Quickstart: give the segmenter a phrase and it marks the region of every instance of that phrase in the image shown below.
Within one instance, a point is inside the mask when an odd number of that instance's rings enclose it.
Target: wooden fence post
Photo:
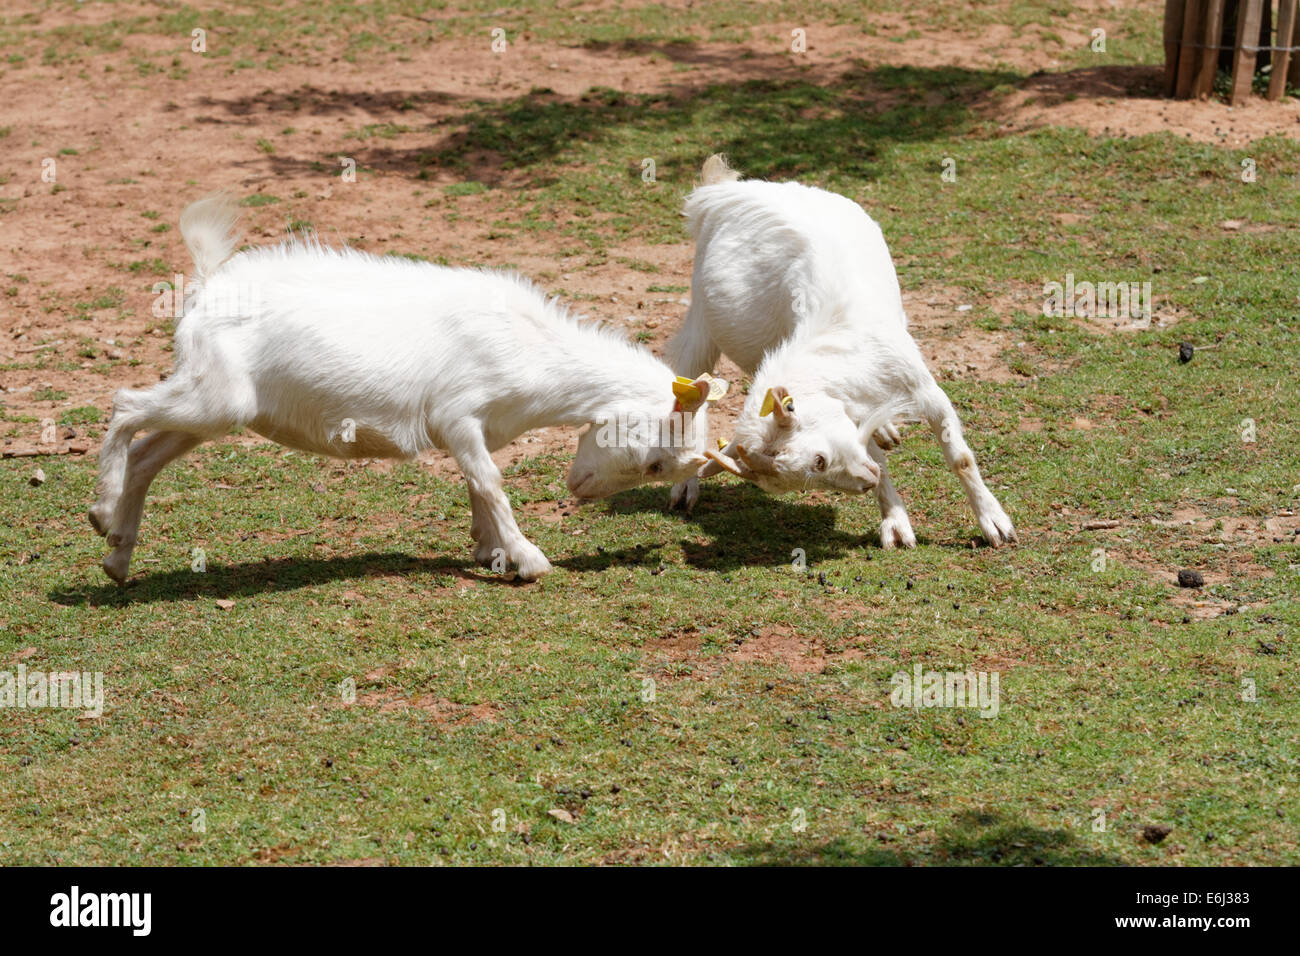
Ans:
[[[1181,99],[1189,98],[1192,94],[1193,82],[1197,72],[1196,68],[1201,52],[1197,46],[1201,38],[1201,23],[1204,12],[1205,0],[1186,0],[1178,64],[1175,96]]]
[[[1170,97],[1175,96],[1185,0],[1166,0],[1164,27],[1165,69],[1165,94]]]
[[[1202,98],[1212,95],[1218,70],[1231,70],[1229,105],[1242,105],[1252,92],[1256,73],[1262,68],[1270,73],[1266,97],[1273,101],[1283,98],[1288,86],[1300,89],[1300,51],[1293,54],[1289,47],[1300,44],[1300,0],[1278,0],[1276,16],[1276,39],[1273,35],[1273,0],[1166,0],[1163,28],[1165,55],[1164,87],[1166,96],[1180,98]]]
[[[1221,44],[1225,1],[1221,0],[1210,0],[1206,16],[1204,35],[1205,48],[1200,51],[1200,68],[1193,89],[1193,95],[1199,98],[1208,97],[1212,92],[1218,64],[1220,51],[1216,48]]]
[[[1257,56],[1256,52],[1252,49],[1259,41],[1260,28],[1262,17],[1263,0],[1242,0],[1239,9],[1239,18],[1238,28],[1236,32],[1230,105],[1236,106],[1244,102],[1251,91]]]
[[[1286,49],[1277,50],[1273,59],[1268,98],[1272,100],[1280,99],[1284,94],[1293,55]],[[1293,38],[1297,0],[1279,0],[1279,6],[1275,47],[1284,48],[1293,45]]]
[[[1288,76],[1288,82],[1292,87],[1300,88],[1300,52],[1292,54],[1287,72]],[[1278,45],[1299,45],[1296,40],[1300,40],[1300,14],[1293,18],[1292,36],[1289,43],[1278,43]]]

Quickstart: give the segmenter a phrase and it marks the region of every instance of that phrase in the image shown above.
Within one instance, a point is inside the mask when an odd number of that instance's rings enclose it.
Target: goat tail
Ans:
[[[238,208],[232,196],[221,192],[211,194],[188,205],[181,213],[179,227],[183,240],[193,260],[197,279],[201,283],[210,278],[234,251],[237,241],[235,226],[239,216]]]
[[[726,158],[723,154],[714,154],[707,158],[703,165],[702,172],[702,185],[706,186],[740,180],[741,176],[739,172],[729,167]]]

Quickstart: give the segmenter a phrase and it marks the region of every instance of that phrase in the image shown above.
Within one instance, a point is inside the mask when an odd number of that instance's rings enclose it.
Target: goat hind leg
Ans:
[[[169,379],[148,389],[120,389],[114,397],[112,418],[99,457],[99,474],[96,486],[96,501],[90,510],[89,520],[96,531],[105,537],[113,532],[114,516],[125,485],[132,438],[142,430],[179,431],[206,437],[215,436],[244,420],[233,410],[232,397],[236,384],[223,378],[206,383],[182,372],[178,372]]]
[[[99,468],[96,486],[96,501],[89,510],[88,517],[93,528],[101,536],[107,536],[112,529],[113,517],[125,483],[132,438],[142,427],[151,390],[122,389],[115,393],[109,427],[99,453]]]
[[[203,440],[198,436],[178,431],[162,431],[153,433],[131,445],[123,490],[112,519],[107,536],[111,550],[101,563],[105,573],[116,582],[123,583],[127,577],[131,558],[137,539],[147,492],[154,478],[170,462],[190,450]]]

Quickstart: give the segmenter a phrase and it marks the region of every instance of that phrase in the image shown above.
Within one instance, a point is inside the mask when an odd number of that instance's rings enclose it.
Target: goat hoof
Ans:
[[[881,547],[885,549],[893,549],[897,547],[909,549],[916,547],[916,538],[908,520],[904,518],[886,518],[882,520],[880,528]]]
[[[1015,530],[1005,516],[1002,521],[982,523],[982,530],[985,538],[992,547],[998,547],[1017,542],[1017,536]]]
[[[116,583],[120,585],[125,584],[129,570],[130,557],[129,553],[124,555],[116,550],[107,555],[102,562],[102,567],[105,573]]]
[[[108,531],[111,526],[111,510],[98,506],[93,506],[88,512],[88,518],[91,525],[95,532],[102,537],[107,535]]]
[[[901,445],[902,441],[901,433],[893,423],[888,423],[882,426],[873,433],[873,440],[883,451],[889,451]]]
[[[978,515],[979,524],[985,538],[992,547],[999,547],[1017,541],[1016,532],[1009,518],[1000,506],[996,505],[983,514]]]
[[[699,491],[699,479],[693,477],[687,481],[676,484],[671,488],[669,506],[670,510],[680,509],[689,515],[698,501]]]
[[[549,560],[538,550],[535,555],[524,555],[517,561],[518,577],[521,581],[529,582],[535,581],[553,570]]]
[[[474,559],[478,565],[502,572],[508,570],[509,560],[508,551],[500,545],[494,542],[485,542],[479,541],[473,551]]]

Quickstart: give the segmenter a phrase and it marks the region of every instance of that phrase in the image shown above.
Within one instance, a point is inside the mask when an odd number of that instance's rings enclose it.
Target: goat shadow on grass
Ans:
[[[841,836],[818,843],[802,840],[747,845],[732,852],[745,864],[767,866],[1123,866],[1126,862],[1112,854],[1101,852],[1080,842],[1075,833],[1092,834],[1085,817],[1083,830],[1041,828],[999,812],[971,810],[958,813],[948,825],[941,828],[937,840],[924,851],[898,846],[909,841],[907,837],[891,834],[891,840],[874,847],[853,846]]]
[[[713,538],[707,545],[687,537],[679,542],[688,564],[698,568],[723,572],[750,566],[790,565],[796,549],[802,549],[808,565],[839,558],[853,552],[864,552],[864,560],[871,560],[880,543],[877,521],[869,534],[836,528],[838,507],[832,502],[808,502],[783,496],[772,496],[748,483],[711,482],[701,488],[701,496],[691,516],[672,511],[684,521]],[[604,504],[609,514],[666,513],[668,497],[667,487],[641,487],[611,497]]]
[[[489,104],[448,91],[330,89],[305,87],[296,91],[200,100],[201,122],[244,127],[266,117],[349,115],[362,100],[377,123],[410,124],[409,105],[450,110],[429,136],[392,140],[382,135],[358,138],[349,152],[362,168],[419,179],[477,181],[489,187],[548,186],[559,182],[550,166],[578,144],[611,144],[611,137],[627,131],[677,137],[685,130],[708,128],[708,149],[742,157],[747,176],[784,179],[810,174],[846,174],[875,179],[892,172],[891,148],[896,144],[941,141],[964,132],[983,108],[996,101],[995,89],[1024,79],[1010,70],[976,70],[948,65],[933,68],[859,65],[831,76],[790,70],[789,55],[713,51],[690,44],[664,44],[639,37],[595,49],[662,55],[675,62],[726,69],[730,75],[705,83],[689,77],[653,93],[631,94],[598,86],[574,97],[543,88]],[[268,183],[321,172],[323,156],[309,148],[296,153],[287,146],[236,164],[255,179]],[[684,155],[672,150],[657,159],[658,176],[665,182],[688,182],[697,174],[702,146]],[[627,175],[640,176],[640,168],[628,158]]]
[[[470,559],[455,556],[421,557],[398,552],[371,552],[325,558],[284,557],[224,565],[210,564],[205,572],[195,573],[182,564],[174,570],[138,573],[121,586],[104,580],[102,584],[51,590],[46,597],[62,606],[120,607],[136,604],[199,599],[235,599],[300,589],[342,580],[360,580],[372,577],[450,578],[509,587],[527,587],[525,583],[486,570]],[[634,547],[552,560],[554,565],[576,571],[601,570],[612,566],[645,563],[658,564],[658,548],[643,545]],[[431,579],[430,584],[436,587],[441,583]]]

